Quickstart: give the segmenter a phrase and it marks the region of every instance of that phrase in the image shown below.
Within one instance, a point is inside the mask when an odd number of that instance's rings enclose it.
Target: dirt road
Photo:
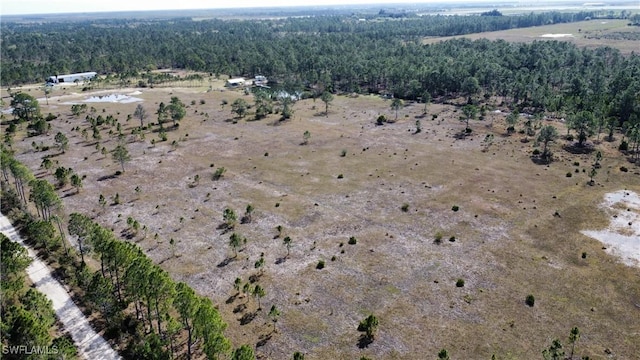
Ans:
[[[65,288],[56,280],[52,276],[49,268],[41,261],[36,256],[34,251],[25,244],[4,214],[0,214],[0,231],[11,240],[16,242],[27,248],[29,256],[34,259],[26,271],[29,277],[36,287],[36,289],[46,295],[52,302],[57,316],[61,321],[65,330],[69,332],[74,342],[78,349],[78,355],[82,358],[90,360],[98,359],[102,360],[121,359],[121,358],[102,337],[94,331],[88,320],[80,310],[73,302]]]

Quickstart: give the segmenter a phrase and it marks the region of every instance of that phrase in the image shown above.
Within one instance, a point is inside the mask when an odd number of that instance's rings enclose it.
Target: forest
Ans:
[[[420,44],[423,37],[453,35],[582,20],[606,15],[595,12],[578,13],[544,13],[521,16],[423,16],[400,20],[380,18],[363,21],[347,16],[334,16],[252,21],[226,20],[193,21],[188,19],[165,21],[107,20],[74,23],[2,23],[2,83],[7,86],[30,82],[40,82],[49,75],[91,70],[121,77],[143,76],[149,69],[176,68],[239,76],[265,75],[296,91],[311,87],[338,93],[362,93],[386,91],[398,98],[416,100],[427,91],[432,98],[482,94],[487,98],[493,95],[508,98],[514,105],[531,112],[547,111],[561,114],[585,110],[617,118],[620,126],[631,117],[635,95],[640,90],[639,77],[640,61],[637,55],[625,57],[612,48],[582,49],[564,42],[539,41],[528,44],[481,40],[457,40],[428,45]]]
[[[101,325],[126,358],[144,359],[209,358],[255,359],[251,345],[235,345],[225,336],[226,324],[212,300],[199,294],[185,282],[177,282],[137,245],[120,239],[118,235],[86,214],[66,211],[56,190],[70,185],[79,194],[85,178],[62,166],[55,169],[50,157],[44,156],[40,170],[60,181],[56,187],[21,163],[14,139],[26,123],[25,137],[47,136],[59,115],[43,115],[35,96],[10,89],[28,83],[41,83],[50,75],[94,70],[108,79],[119,78],[127,85],[149,88],[161,80],[152,70],[169,68],[196,71],[215,77],[265,75],[278,87],[323,101],[327,115],[334,95],[381,94],[391,99],[396,121],[404,103],[424,103],[424,116],[430,103],[459,106],[469,134],[469,120],[499,105],[513,111],[508,134],[514,133],[521,112],[539,123],[543,117],[566,121],[567,140],[577,139],[574,151],[581,153],[592,135],[604,133],[611,142],[619,132],[623,135],[619,148],[634,162],[640,154],[640,55],[624,55],[612,48],[586,49],[562,41],[535,41],[531,43],[459,39],[427,45],[421,41],[429,37],[456,35],[612,17],[597,11],[574,13],[542,13],[513,17],[490,11],[483,16],[392,16],[382,13],[362,19],[358,15],[323,16],[262,20],[150,20],[128,19],[69,22],[2,22],[1,86],[10,90],[13,121],[3,114],[4,140],[2,147],[2,209],[20,226],[31,244],[56,267],[58,276],[73,285],[88,310],[100,314]],[[55,319],[44,298],[26,287],[22,274],[28,263],[23,250],[2,237],[2,319],[3,344],[32,343],[45,346],[55,345],[71,358],[76,354],[68,338],[48,335]],[[92,130],[97,150],[112,137],[122,142],[111,154],[123,174],[130,158],[117,115],[97,115],[94,108],[87,114],[87,106],[71,105],[71,115],[87,122],[73,129],[87,141]],[[144,131],[167,136],[165,130],[179,132],[179,123],[197,104],[185,105],[176,95],[147,113],[141,105],[126,119],[139,118],[141,126],[132,131],[133,142],[144,141]],[[546,165],[554,159],[547,146],[560,138],[554,126],[536,126],[528,119],[521,132],[545,145],[541,157]],[[258,121],[274,113],[271,96],[258,91],[255,95],[255,117]],[[265,295],[262,286],[236,279],[235,294],[260,299]],[[358,327],[372,341],[379,321],[371,314]],[[64,155],[70,146],[68,136],[58,131],[52,145]],[[251,107],[241,98],[227,109],[242,119]],[[128,233],[133,237],[147,231],[132,216],[126,219]],[[281,105],[282,120],[292,117],[291,103],[272,98]],[[279,311],[275,304],[269,313],[275,333]],[[229,241],[237,258],[242,238]],[[86,85],[85,92],[97,88],[104,77]],[[65,233],[77,239],[77,250],[69,246]],[[33,141],[33,152],[49,151]],[[311,134],[305,130],[302,145],[308,145]],[[105,208],[108,200],[100,193],[100,207]],[[218,167],[218,179],[222,177],[225,169]],[[120,204],[119,195],[110,206]],[[247,205],[249,220],[253,208]],[[294,360],[305,356],[295,352]],[[101,155],[108,156],[104,146]]]

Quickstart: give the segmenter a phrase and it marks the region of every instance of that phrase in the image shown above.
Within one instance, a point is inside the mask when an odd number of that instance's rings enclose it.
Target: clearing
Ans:
[[[127,89],[71,94],[72,89],[57,88],[42,112],[60,114],[48,136],[24,137],[24,131],[15,138],[16,157],[41,176],[55,182],[51,174],[38,169],[44,155],[86,177],[80,193],[68,186],[60,190],[67,211],[85,213],[122,236],[127,234],[126,218],[132,217],[148,230],[130,238],[177,280],[183,280],[218,304],[234,345],[253,344],[264,359],[287,359],[295,350],[307,353],[307,359],[351,359],[367,356],[377,359],[432,359],[444,347],[456,359],[537,358],[555,337],[565,341],[572,327],[578,326],[583,334],[577,353],[601,359],[608,350],[621,359],[640,354],[640,268],[628,266],[602,249],[602,243],[580,233],[584,230],[608,227],[609,214],[599,206],[605,194],[623,189],[640,193],[640,171],[617,150],[618,141],[597,144],[604,156],[595,186],[586,185],[593,154],[572,154],[563,150],[564,139],[551,146],[557,159],[549,167],[532,162],[533,139],[523,134],[505,135],[507,109],[497,106],[501,113],[488,111],[483,121],[471,120],[472,135],[461,139],[457,135],[465,128],[456,105],[431,104],[425,117],[422,104],[408,103],[398,113],[398,121],[378,126],[374,123],[380,113],[394,119],[390,101],[376,96],[336,96],[325,117],[323,102],[310,99],[295,103],[293,120],[279,123],[276,113],[261,121],[252,121],[252,114],[234,124],[230,103],[240,97],[253,104],[253,98],[238,91],[175,88]],[[145,141],[126,140],[132,159],[121,176],[114,173],[121,167],[99,149],[113,150],[118,140],[105,125],[97,150],[95,140],[83,138],[79,130],[90,127],[84,118],[71,115],[70,104],[95,96],[134,94],[143,102],[94,104],[96,115],[115,115],[128,135],[140,120],[126,118],[142,103],[153,122],[158,105],[176,95],[188,106],[186,118],[160,143],[157,133],[147,132]],[[241,217],[249,203],[255,208],[251,222],[237,225],[235,231],[249,240],[235,259],[228,244],[230,233],[219,228],[224,208],[231,207]],[[360,349],[357,323],[373,312],[381,322],[374,343]],[[256,301],[234,291],[234,278],[258,281],[266,291],[260,312]],[[69,150],[62,154],[53,146],[45,152],[35,152],[31,143],[53,145],[53,136],[60,130],[71,140]],[[275,333],[266,312],[274,303],[282,312]],[[213,171],[221,166],[228,170],[220,180],[212,180]],[[253,266],[263,253],[266,265],[262,274]],[[293,246],[289,257],[282,237],[291,236]],[[535,307],[524,304],[528,294],[535,295]],[[544,120],[565,133],[562,122]],[[544,29],[541,33],[571,33],[575,31]],[[301,145],[305,130],[311,133],[308,145]],[[105,195],[108,205],[99,206],[98,195]],[[417,119],[422,121],[422,132],[414,134]],[[320,260],[326,261],[324,270],[315,269]],[[283,236],[277,237],[276,226],[283,226]],[[358,240],[354,246],[347,243],[352,235]],[[464,287],[456,287],[457,279],[464,279]],[[122,203],[112,204],[117,193]]]

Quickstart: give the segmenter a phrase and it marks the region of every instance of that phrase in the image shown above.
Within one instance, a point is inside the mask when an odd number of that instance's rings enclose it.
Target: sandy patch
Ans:
[[[558,38],[573,37],[573,35],[571,34],[557,34],[547,33],[549,34],[544,34],[539,37],[544,38]]]
[[[606,194],[602,206],[606,208],[608,212],[612,213],[609,227],[604,230],[587,230],[581,232],[584,234],[598,240],[607,246],[607,252],[621,258],[624,263],[630,266],[636,266],[640,267],[640,195],[632,191],[621,190],[615,192]]]
[[[110,94],[112,95],[100,96],[92,96],[87,98],[82,102],[89,103],[130,103],[139,101],[143,101],[142,99],[131,96],[119,94]]]

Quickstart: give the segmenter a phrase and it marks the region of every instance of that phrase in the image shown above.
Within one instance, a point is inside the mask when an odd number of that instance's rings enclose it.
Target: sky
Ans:
[[[5,15],[58,13],[81,12],[125,11],[144,10],[201,9],[220,8],[259,7],[276,7],[302,5],[334,5],[357,4],[392,3],[452,2],[452,0],[352,0],[173,0],[169,1],[165,0],[3,0],[0,4],[0,14]]]

